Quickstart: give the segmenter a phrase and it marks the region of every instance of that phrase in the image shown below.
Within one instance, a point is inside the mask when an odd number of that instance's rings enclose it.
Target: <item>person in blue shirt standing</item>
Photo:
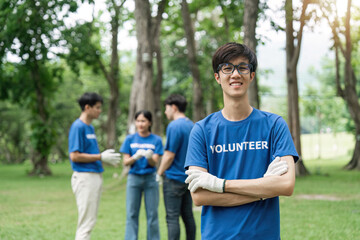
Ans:
[[[157,178],[160,180],[163,175],[163,192],[166,211],[166,217],[168,232],[168,240],[178,240],[180,237],[180,232],[179,217],[181,216],[184,222],[186,233],[186,239],[191,240],[195,239],[196,233],[196,227],[192,209],[193,204],[190,193],[185,182],[186,176],[184,167],[189,136],[194,123],[185,116],[185,112],[187,103],[185,98],[177,93],[169,96],[165,101],[165,115],[171,121],[166,130],[166,138],[165,152],[157,172]]]
[[[89,240],[91,232],[96,222],[102,187],[103,182],[102,177],[103,168],[102,161],[115,166],[120,162],[120,153],[117,153],[112,149],[105,150],[104,152],[100,153],[95,133],[94,128],[91,124],[93,120],[98,118],[101,112],[103,101],[102,97],[95,93],[84,93],[78,101],[82,111],[80,117],[72,123],[68,138],[68,146],[70,161],[73,171],[71,182],[72,189],[75,196],[78,209],[78,222],[75,240]]]
[[[135,124],[137,131],[135,134],[128,135],[119,150],[124,154],[124,166],[131,166],[128,176],[127,181],[126,208],[126,217],[125,240],[132,240],[138,239],[138,221],[142,195],[144,192],[144,197],[147,219],[147,240],[160,240],[158,217],[159,193],[158,183],[156,180],[156,166],[161,155],[163,155],[163,147],[161,137],[151,133],[152,115],[149,111],[145,110],[136,112],[135,117]]]
[[[190,136],[185,166],[188,177],[186,181],[189,185],[195,205],[203,205],[201,220],[201,231],[202,239],[210,240],[214,239],[231,240],[239,239],[254,240],[280,240],[279,195],[290,196],[293,191],[295,183],[295,163],[298,157],[290,132],[285,121],[280,116],[253,108],[249,103],[248,94],[249,86],[254,79],[257,66],[257,59],[255,53],[245,45],[237,43],[229,43],[219,47],[213,56],[212,63],[215,79],[222,89],[223,95],[224,108],[210,115],[195,124]]]

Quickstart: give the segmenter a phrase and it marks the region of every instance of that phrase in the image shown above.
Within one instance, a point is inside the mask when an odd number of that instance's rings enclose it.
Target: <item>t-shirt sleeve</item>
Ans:
[[[273,133],[274,145],[273,143],[274,148],[272,152],[273,152],[273,157],[290,155],[294,157],[296,163],[299,158],[292,137],[288,127],[284,119],[280,117],[276,122]]]
[[[122,145],[121,146],[119,151],[122,153],[129,154],[131,155],[130,142],[131,144],[130,138],[131,137],[127,136],[124,141]]]
[[[185,165],[185,169],[188,169],[189,166],[196,166],[208,169],[207,153],[206,142],[203,130],[200,126],[199,124],[195,124],[195,125],[192,130],[189,137],[189,141],[186,158]]]
[[[155,149],[154,153],[155,153],[161,156],[162,155],[163,155],[164,150],[161,138],[159,136],[159,139],[158,137],[155,145]]]
[[[80,127],[74,126],[70,129],[69,136],[69,140],[68,138],[69,144],[69,153],[76,152],[76,151],[83,152],[84,152],[84,146],[83,137],[81,136],[83,133],[82,129]]]
[[[181,139],[180,140],[179,134],[175,126],[171,124],[169,124],[167,129],[166,132],[166,141],[165,150],[170,151],[174,153],[176,153],[179,148],[180,143]]]

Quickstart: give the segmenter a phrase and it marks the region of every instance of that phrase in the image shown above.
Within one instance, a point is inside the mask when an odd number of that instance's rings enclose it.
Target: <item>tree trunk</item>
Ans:
[[[110,4],[111,8],[110,7],[109,12],[114,12],[111,17],[111,33],[112,37],[111,42],[111,55],[110,70],[108,71],[102,62],[100,58],[98,59],[100,67],[108,83],[110,90],[109,108],[107,114],[107,122],[105,127],[107,135],[106,144],[106,148],[115,148],[116,142],[116,121],[119,114],[118,110],[119,96],[119,86],[120,72],[119,67],[118,42],[118,35],[120,23],[119,17],[120,15],[120,11],[126,0],[123,0],[119,5],[114,1]]]
[[[156,53],[157,71],[156,82],[154,88],[154,113],[153,120],[154,118],[153,132],[158,135],[163,136],[164,132],[164,127],[162,123],[162,104],[161,100],[162,86],[163,79],[162,77],[163,73],[162,60],[162,55],[160,45],[159,34],[157,34],[154,39],[154,50]]]
[[[259,0],[245,0],[244,3],[244,44],[248,46],[250,48],[256,53],[257,40],[256,39],[256,25],[258,17],[259,6]],[[250,105],[254,107],[259,109],[260,105],[258,91],[258,85],[257,76],[256,74],[254,80],[250,86],[249,91],[249,97]]]
[[[50,136],[40,136],[44,134],[49,134],[48,129],[49,120],[48,113],[46,108],[45,97],[42,90],[40,80],[40,73],[41,69],[39,67],[36,62],[32,72],[32,76],[35,84],[36,100],[36,104],[35,108],[36,113],[36,117],[38,120],[33,121],[40,121],[42,126],[41,130],[37,129],[31,129],[41,133],[35,136],[37,142],[35,148],[35,153],[31,160],[33,165],[33,169],[29,173],[29,175],[53,175],[48,165],[48,156],[51,148],[51,144],[49,141]],[[35,122],[35,128],[39,128],[38,124]]]
[[[300,20],[300,29],[297,35],[297,44],[295,48],[295,43],[293,23],[293,11],[292,0],[286,0],[285,4],[286,18],[286,63],[288,98],[288,122],[290,131],[292,135],[295,146],[299,155],[299,160],[296,165],[296,176],[302,176],[310,174],[305,167],[302,158],[301,147],[300,134],[301,136],[300,127],[299,107],[298,92],[297,67],[300,52],[302,37],[302,33],[305,22],[305,14],[308,2],[304,0],[303,5],[302,14]]]
[[[225,36],[223,36],[223,37],[226,42],[230,42],[230,25],[229,23],[227,11],[225,6],[224,5],[222,0],[218,0],[218,2],[221,8],[223,13],[224,23],[224,27],[223,27],[225,32]],[[256,1],[258,0],[254,0]]]
[[[110,98],[108,114],[107,125],[107,148],[114,148],[116,141],[116,120],[118,115],[119,89],[119,68],[118,43],[119,19],[120,11],[120,7],[114,5],[115,13],[112,18],[111,23],[112,40],[111,43],[111,52],[112,50],[111,56],[110,71],[109,78],[107,78],[109,84],[110,90]]]
[[[193,121],[198,121],[202,119],[205,115],[203,103],[203,95],[201,85],[200,73],[198,65],[196,58],[196,48],[195,44],[193,24],[191,18],[187,2],[186,0],[182,0],[181,9],[186,38],[187,40],[187,46],[188,54],[187,54],[193,78]]]
[[[51,176],[52,174],[52,173],[48,165],[48,161],[47,156],[42,156],[42,154],[36,154],[31,160],[33,164],[33,169],[29,172],[29,176]]]
[[[154,90],[154,101],[153,132],[158,135],[163,136],[164,132],[164,127],[162,119],[162,107],[161,96],[162,92],[163,72],[162,54],[160,44],[160,28],[163,17],[162,17],[168,4],[168,0],[163,0],[158,3],[158,7],[157,16],[152,19],[152,31],[151,31],[153,42],[152,48],[156,56],[156,66],[157,72],[153,92]]]
[[[128,122],[128,127],[133,126],[134,116],[137,111],[145,109],[151,111],[154,117],[153,128],[156,133],[162,135],[161,118],[161,98],[162,72],[162,67],[161,54],[159,44],[160,25],[162,20],[162,15],[169,0],[162,0],[158,6],[158,15],[152,20],[150,4],[148,0],[135,0],[135,7],[136,33],[138,43],[137,52],[137,62],[135,74],[131,92]],[[156,51],[158,68],[158,75],[155,84],[153,82],[153,53]]]
[[[137,51],[137,57],[135,77],[134,78],[130,100],[130,106],[128,123],[129,127],[133,122],[135,113],[140,110],[148,110],[154,113],[154,106],[153,101],[154,97],[153,92],[153,56],[151,32],[151,21],[150,4],[148,0],[144,1],[140,0],[135,0],[135,12],[136,28],[137,44],[138,42]]]
[[[356,131],[355,146],[354,150],[353,155],[350,161],[345,167],[345,169],[350,170],[357,169],[355,170],[360,170],[360,129],[357,129]]]
[[[359,100],[357,95],[356,84],[357,80],[351,62],[352,45],[351,36],[350,30],[351,30],[350,22],[351,16],[351,7],[352,1],[348,0],[347,10],[345,22],[345,49],[344,49],[340,40],[339,34],[343,32],[340,28],[341,27],[337,18],[334,22],[327,18],[328,22],[332,29],[333,37],[335,44],[335,57],[336,75],[335,77],[337,89],[337,93],[344,99],[347,104],[351,118],[353,119],[355,126],[355,146],[352,158],[345,168],[349,170],[354,169],[360,170],[360,107]],[[340,81],[340,71],[339,48],[345,59],[344,79],[343,80],[344,84],[344,88],[342,89]]]
[[[355,126],[355,146],[352,158],[349,163],[344,167],[349,170],[354,169],[360,170],[360,107],[358,98],[356,92],[355,86],[350,86],[349,84],[345,84],[345,88],[344,90],[345,96],[345,100],[347,104],[350,114],[350,115],[354,122]],[[350,58],[350,63],[348,64],[351,64],[351,60]],[[351,80],[347,80],[348,83]],[[345,82],[346,80],[346,75],[345,77]]]

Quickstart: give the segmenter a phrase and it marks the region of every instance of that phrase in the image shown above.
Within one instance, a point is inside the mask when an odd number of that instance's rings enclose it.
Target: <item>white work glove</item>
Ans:
[[[214,192],[223,193],[224,191],[224,187],[225,179],[221,179],[214,176],[207,172],[202,171],[195,169],[190,169],[192,170],[188,170],[185,172],[188,176],[185,181],[185,183],[189,183],[188,189],[192,192],[194,192],[199,188],[207,189],[208,190]]]
[[[137,160],[143,157],[144,155],[145,150],[144,149],[140,149],[136,151],[136,153],[131,157],[135,160]]]
[[[159,185],[162,185],[163,181],[163,179],[161,175],[157,174],[156,175],[156,183],[157,181]]]
[[[287,172],[288,170],[288,165],[286,161],[280,161],[280,157],[276,157],[271,163],[268,167],[268,168],[265,174],[264,173],[264,177],[271,176],[279,176]]]
[[[120,163],[120,159],[121,155],[120,153],[115,153],[115,150],[113,149],[107,149],[101,153],[101,161],[102,161],[111,165],[116,166]]]
[[[150,149],[146,150],[143,154],[143,156],[147,159],[148,159],[152,158],[153,154],[153,151]]]

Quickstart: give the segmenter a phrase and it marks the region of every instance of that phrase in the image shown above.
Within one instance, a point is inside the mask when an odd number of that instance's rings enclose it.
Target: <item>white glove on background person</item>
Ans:
[[[270,164],[265,174],[264,173],[264,177],[271,176],[280,176],[288,171],[288,165],[286,161],[280,161],[280,157],[276,157]]]
[[[145,150],[143,149],[138,149],[134,155],[131,157],[136,160],[137,160],[144,156],[144,154]]]
[[[159,185],[162,185],[163,181],[163,179],[161,175],[157,174],[156,175],[156,183],[157,181]]]
[[[111,165],[115,166],[119,164],[120,163],[120,159],[121,155],[120,153],[115,153],[115,150],[113,149],[107,149],[101,153],[101,161],[102,161]]]
[[[213,192],[223,193],[224,191],[224,187],[225,179],[221,179],[207,172],[202,171],[195,169],[190,169],[192,170],[188,170],[185,172],[188,176],[185,181],[185,183],[189,183],[188,189],[192,192],[194,192],[199,188],[200,188],[206,189]]]
[[[153,151],[151,149],[147,149],[149,150],[144,151],[143,156],[147,159],[148,159],[152,158],[153,154]]]

